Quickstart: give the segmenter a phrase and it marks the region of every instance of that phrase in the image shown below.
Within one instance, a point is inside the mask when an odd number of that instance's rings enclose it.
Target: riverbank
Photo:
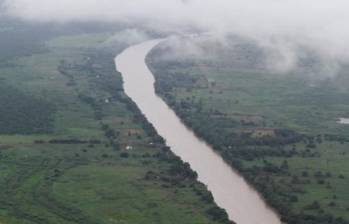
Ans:
[[[154,83],[154,78],[145,63],[145,58],[149,52],[160,41],[151,41],[129,48],[116,58],[117,69],[123,74],[125,92],[132,98],[149,121],[164,139],[173,152],[190,165],[193,170],[197,172],[198,176],[198,180],[205,184],[212,193],[217,204],[226,210],[230,218],[240,224],[257,223],[280,223],[277,216],[268,208],[256,192],[236,173],[206,144],[200,140],[189,130],[182,124],[180,120],[168,106],[155,94]],[[255,215],[251,216],[251,212]]]
[[[0,116],[0,123],[8,125],[0,129],[0,166],[2,171],[0,175],[0,223],[15,224],[58,224],[63,223],[72,224],[83,223],[87,224],[110,223],[152,223],[156,222],[168,224],[182,223],[227,224],[228,222],[214,203],[211,195],[204,186],[196,181],[195,174],[166,148],[162,141],[134,104],[123,92],[121,76],[116,72],[113,60],[115,48],[106,50],[103,44],[113,33],[90,32],[85,34],[67,34],[55,36],[43,42],[38,40],[39,50],[30,48],[16,49],[16,54],[7,61],[0,62],[0,89],[10,97],[0,97],[1,105],[8,105],[5,111],[7,116]],[[36,126],[31,127],[30,121],[35,121]],[[46,29],[39,31],[45,34]],[[25,120],[29,122],[16,122]]]
[[[226,58],[217,58],[218,55],[205,55],[186,57],[186,49],[172,49],[170,42],[153,50],[147,61],[156,78],[156,91],[176,112],[186,125],[194,130],[196,134],[207,141],[229,164],[240,172],[265,198],[281,215],[283,220],[288,223],[347,223],[348,211],[348,181],[346,177],[349,173],[346,149],[348,142],[344,125],[336,124],[334,114],[343,114],[347,99],[340,95],[336,96],[335,88],[326,89],[326,94],[314,92],[314,87],[310,87],[302,77],[261,73],[256,72],[252,69],[234,69],[234,60],[228,63]],[[218,46],[205,45],[202,49],[209,49],[214,52],[226,52],[230,49],[211,50]],[[245,56],[240,54],[236,64],[241,66],[252,63],[241,61]],[[320,109],[313,110],[309,108],[322,107],[322,102],[332,99]],[[245,55],[248,59],[253,59],[254,55]],[[316,116],[325,120],[313,120]],[[314,99],[314,95],[322,96]],[[293,99],[296,93],[298,99]],[[329,129],[323,129],[327,124]]]

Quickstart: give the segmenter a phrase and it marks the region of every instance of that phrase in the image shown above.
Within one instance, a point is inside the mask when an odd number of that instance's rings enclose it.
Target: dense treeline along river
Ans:
[[[220,156],[214,152],[212,148],[196,137],[194,133],[185,126],[176,115],[161,98],[156,95],[154,85],[155,80],[153,75],[146,65],[145,59],[150,50],[158,44],[161,40],[153,40],[137,45],[128,48],[115,59],[117,70],[122,73],[125,92],[135,102],[146,117],[153,125],[159,134],[165,139],[167,144],[176,155],[180,156],[182,160],[189,163],[192,169],[197,172],[199,181],[205,184],[212,193],[218,206],[226,210],[230,219],[240,224],[280,224],[279,218],[265,203],[256,191],[247,184],[244,179],[222,160]]]

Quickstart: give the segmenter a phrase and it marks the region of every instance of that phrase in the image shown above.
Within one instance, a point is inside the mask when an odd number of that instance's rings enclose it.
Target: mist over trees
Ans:
[[[252,39],[262,46],[272,49],[277,49],[280,55],[292,59],[293,55],[298,53],[297,49],[305,46],[313,51],[315,51],[329,59],[333,58],[339,61],[348,61],[349,35],[346,28],[348,17],[349,2],[342,0],[310,0],[306,1],[298,0],[291,1],[283,0],[279,1],[269,0],[233,0],[205,1],[193,0],[188,1],[176,0],[163,1],[157,0],[139,0],[135,1],[107,0],[100,1],[94,0],[75,1],[65,0],[60,1],[46,0],[3,0],[2,5],[6,9],[4,13],[27,21],[44,23],[51,22],[61,23],[78,22],[111,22],[124,23],[163,32],[168,32],[184,34],[196,32],[207,33],[217,40],[224,41],[226,36],[235,35]]]

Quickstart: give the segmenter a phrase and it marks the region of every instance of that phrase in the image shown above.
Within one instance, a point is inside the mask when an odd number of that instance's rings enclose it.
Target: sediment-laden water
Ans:
[[[161,40],[153,40],[138,45],[132,46],[116,57],[115,61],[117,70],[122,73],[125,92],[135,102],[146,117],[153,125],[159,134],[165,139],[167,144],[176,155],[180,156],[182,160],[189,163],[192,169],[197,172],[199,181],[205,184],[212,193],[216,203],[227,211],[230,219],[240,224],[279,224],[281,223],[276,213],[268,207],[256,191],[248,185],[242,177],[223,161],[221,157],[209,146],[204,142],[197,138],[193,132],[187,128],[161,98],[155,94],[154,83],[154,76],[148,68],[145,62],[145,58],[151,49],[158,44]]]

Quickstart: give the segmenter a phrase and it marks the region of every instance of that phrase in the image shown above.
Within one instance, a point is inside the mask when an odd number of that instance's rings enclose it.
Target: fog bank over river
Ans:
[[[115,61],[117,70],[122,73],[125,92],[138,106],[145,116],[153,125],[159,134],[165,139],[167,144],[176,155],[180,156],[182,160],[189,163],[192,169],[197,172],[199,181],[205,184],[212,193],[216,203],[227,211],[230,219],[240,224],[279,224],[281,223],[277,215],[268,207],[255,190],[251,188],[239,174],[233,171],[213,149],[195,136],[193,132],[187,128],[161,98],[155,94],[154,83],[154,77],[145,63],[145,59],[150,50],[158,44],[161,40],[153,40],[136,45],[129,48],[116,57]]]

